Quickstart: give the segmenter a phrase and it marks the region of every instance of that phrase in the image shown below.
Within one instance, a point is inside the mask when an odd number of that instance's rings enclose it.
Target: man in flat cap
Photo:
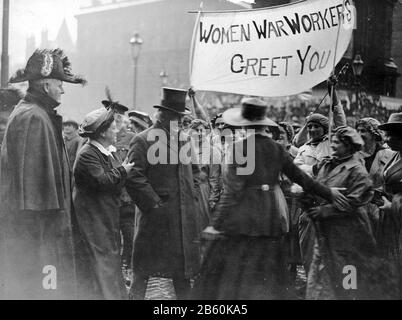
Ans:
[[[69,159],[70,169],[72,170],[79,150],[82,145],[82,141],[83,139],[79,136],[78,131],[79,126],[77,122],[75,120],[69,119],[63,122],[63,136],[67,152]]]
[[[126,187],[129,194],[139,209],[138,215],[136,219],[136,231],[133,252],[133,265],[134,279],[131,289],[131,296],[135,299],[144,299],[147,286],[148,277],[159,276],[172,278],[178,300],[187,299],[190,291],[190,279],[197,274],[199,267],[199,250],[197,228],[196,195],[199,190],[198,176],[199,168],[189,163],[185,164],[179,157],[184,143],[179,142],[180,126],[181,118],[186,114],[185,105],[187,92],[182,90],[163,88],[163,100],[160,106],[155,106],[158,110],[156,115],[157,121],[152,127],[137,135],[132,142],[127,161],[135,163],[134,169],[127,180]],[[166,163],[157,160],[158,154],[166,154]],[[159,136],[159,151],[155,152],[155,135]]]
[[[2,223],[5,228],[5,258],[0,263],[0,268],[5,271],[1,285],[5,299],[75,299],[75,270],[72,241],[71,214],[71,175],[68,158],[62,135],[62,117],[55,112],[61,101],[61,97],[64,93],[63,82],[84,84],[86,80],[72,74],[69,60],[60,49],[50,50],[36,50],[28,62],[26,68],[18,71],[11,79],[11,83],[29,82],[29,88],[26,95],[11,114],[1,150],[0,198]]]

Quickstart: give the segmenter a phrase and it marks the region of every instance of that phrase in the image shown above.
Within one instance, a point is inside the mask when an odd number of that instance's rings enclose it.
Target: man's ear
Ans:
[[[49,93],[49,84],[47,81],[43,83],[43,89],[46,94]]]

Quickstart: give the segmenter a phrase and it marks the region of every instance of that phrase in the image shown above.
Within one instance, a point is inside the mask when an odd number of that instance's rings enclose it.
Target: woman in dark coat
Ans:
[[[231,125],[255,129],[255,134],[250,133],[247,138],[234,143],[234,149],[224,170],[224,191],[212,219],[212,225],[204,231],[205,240],[218,238],[210,243],[200,276],[195,284],[194,298],[199,299],[221,300],[276,299],[284,298],[285,273],[284,235],[290,230],[285,198],[279,184],[279,177],[282,172],[288,177],[308,190],[330,201],[334,198],[341,201],[344,197],[337,192],[317,183],[294,164],[293,160],[287,151],[268,136],[265,127],[277,125],[265,116],[267,108],[265,103],[257,99],[245,99],[241,109],[229,109],[223,116],[225,122]],[[247,162],[242,164],[243,150],[248,150]]]
[[[81,150],[77,158],[74,170],[75,185],[73,197],[76,213],[78,226],[81,237],[78,246],[78,264],[81,299],[98,299],[119,300],[128,298],[122,275],[120,252],[119,211],[120,205],[120,196],[128,174],[133,166],[126,162],[120,166],[118,160],[107,150],[116,141],[116,126],[114,120],[114,108],[108,110],[103,108],[88,114],[80,128],[80,135],[90,139]]]
[[[312,219],[316,237],[312,262],[309,271],[307,289],[307,299],[316,300],[331,299],[364,299],[373,298],[372,285],[370,278],[370,264],[373,260],[375,252],[375,242],[367,210],[367,206],[373,197],[372,184],[363,162],[357,153],[362,147],[364,143],[358,133],[352,128],[344,126],[337,129],[331,141],[332,159],[322,161],[315,169],[318,173],[316,177],[318,181],[330,187],[344,188],[347,201],[344,205],[330,204],[320,201],[316,202],[317,206],[307,211],[307,215]],[[343,270],[347,266],[353,266],[357,273],[357,286],[351,290],[344,287],[344,280],[348,273]]]

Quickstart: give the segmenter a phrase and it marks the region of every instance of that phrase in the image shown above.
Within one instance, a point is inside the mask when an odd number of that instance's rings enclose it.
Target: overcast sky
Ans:
[[[12,0],[10,3],[10,66],[13,67],[18,64],[24,64],[25,56],[26,40],[31,34],[35,36],[39,44],[41,31],[45,29],[49,30],[49,39],[53,40],[56,36],[64,17],[66,19],[74,41],[76,38],[76,21],[74,17],[81,5],[85,5],[91,0]],[[253,0],[242,0],[246,2],[253,2]],[[237,2],[241,0],[229,0],[233,2]],[[2,11],[2,0],[0,6]],[[1,30],[1,22],[0,27]]]

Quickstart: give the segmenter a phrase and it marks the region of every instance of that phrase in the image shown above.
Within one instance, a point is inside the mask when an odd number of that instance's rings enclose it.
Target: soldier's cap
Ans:
[[[151,118],[147,113],[135,110],[133,110],[128,113],[128,114],[130,121],[132,121],[146,129],[153,125]]]

